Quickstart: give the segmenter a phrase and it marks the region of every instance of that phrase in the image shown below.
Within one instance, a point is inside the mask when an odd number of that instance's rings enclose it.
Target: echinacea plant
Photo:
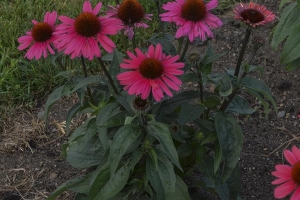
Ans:
[[[72,167],[80,169],[88,168],[86,175],[69,180],[57,188],[47,199],[54,199],[66,190],[74,191],[77,199],[101,200],[134,199],[186,200],[199,198],[192,188],[198,187],[217,194],[224,200],[239,199],[240,177],[238,163],[243,143],[243,133],[234,115],[248,115],[254,112],[249,103],[241,94],[247,93],[259,99],[264,107],[267,115],[270,111],[269,101],[277,112],[275,100],[266,84],[255,78],[249,76],[249,72],[262,68],[251,63],[258,49],[265,43],[260,37],[253,37],[253,50],[251,59],[248,63],[242,59],[251,34],[257,26],[261,26],[274,20],[274,14],[263,6],[252,3],[239,4],[234,10],[237,18],[245,24],[246,36],[235,67],[219,73],[212,73],[213,62],[224,54],[215,54],[212,45],[207,45],[207,51],[203,56],[198,52],[187,54],[188,45],[198,39],[204,41],[214,37],[213,30],[222,26],[222,20],[210,12],[218,6],[218,0],[212,0],[206,3],[201,0],[178,0],[163,4],[161,9],[157,6],[159,15],[162,21],[176,26],[175,36],[162,30],[161,34],[153,33],[153,37],[148,40],[148,46],[138,47],[136,41],[139,27],[148,28],[145,20],[150,20],[151,15],[146,13],[141,3],[136,0],[125,0],[121,2],[116,1],[116,7],[108,6],[108,12],[99,12],[102,7],[101,1],[93,8],[89,1],[84,2],[83,11],[74,19],[64,16],[59,16],[60,24],[56,24],[57,12],[46,13],[44,22],[33,21],[34,28],[19,39],[21,51],[32,45],[24,56],[29,59],[47,57],[47,50],[51,54],[69,56],[76,62],[79,57],[84,76],[70,77],[65,84],[55,89],[49,97],[45,106],[45,115],[47,116],[53,104],[63,96],[77,95],[79,101],[71,107],[66,118],[66,128],[70,138],[62,149],[62,154]],[[70,133],[69,128],[73,117],[78,114],[87,114],[85,121]],[[188,81],[197,83],[199,88],[185,91],[180,87]],[[122,37],[122,50],[109,36],[118,34]],[[91,70],[90,63],[94,66],[98,64],[102,67]],[[208,84],[213,85],[214,91],[206,90]],[[186,43],[184,49],[180,49],[184,40]],[[178,40],[179,45],[175,46],[173,40]],[[124,43],[124,38],[129,39],[130,43]],[[194,175],[201,178],[195,180]]]

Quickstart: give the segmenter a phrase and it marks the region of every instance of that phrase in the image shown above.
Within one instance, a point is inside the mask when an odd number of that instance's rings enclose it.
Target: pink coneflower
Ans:
[[[284,155],[286,159],[290,164],[291,165],[284,165],[280,164],[275,166],[276,171],[272,172],[272,175],[279,179],[273,181],[272,183],[273,185],[282,184],[276,188],[275,187],[274,194],[275,198],[284,198],[295,190],[295,191],[291,197],[291,200],[299,200],[300,198],[300,151],[296,146],[292,146],[292,151],[286,150],[284,151]]]
[[[25,57],[29,59],[33,59],[35,57],[36,59],[40,59],[42,55],[46,58],[47,56],[47,52],[48,50],[51,54],[55,53],[52,47],[51,48],[51,44],[56,38],[57,37],[52,34],[55,30],[55,24],[57,17],[57,12],[53,10],[52,14],[51,12],[47,12],[44,16],[44,21],[42,22],[37,22],[36,20],[32,20],[33,25],[34,25],[31,31],[26,32],[26,36],[21,36],[18,40],[19,44],[20,42],[19,50],[23,50],[30,46],[31,44],[31,47],[30,47],[25,55]]]
[[[116,17],[123,21],[125,31],[124,32],[125,35],[128,35],[129,39],[131,40],[134,34],[134,30],[132,30],[136,27],[137,28],[143,27],[141,28],[148,28],[148,25],[141,21],[144,19],[148,20],[152,20],[151,19],[152,14],[145,14],[144,8],[142,6],[137,0],[124,0],[121,4],[116,6],[116,7],[112,6],[109,6],[109,9],[107,13],[107,16],[112,17]]]
[[[180,62],[176,62],[179,58],[179,56],[167,56],[162,53],[162,46],[158,44],[155,49],[152,44],[148,49],[148,53],[142,53],[140,49],[137,48],[135,49],[136,55],[128,51],[127,54],[132,59],[124,59],[124,63],[120,64],[121,68],[128,69],[131,71],[124,72],[118,75],[117,77],[120,82],[120,84],[125,86],[124,89],[127,90],[130,95],[132,94],[141,95],[141,99],[146,99],[149,95],[151,90],[153,96],[156,101],[160,101],[164,96],[163,92],[165,92],[168,96],[172,97],[172,94],[168,87],[172,88],[173,90],[178,91],[180,86],[183,83],[175,76],[183,74],[183,70],[179,69],[184,67],[184,63]]]
[[[115,45],[110,38],[107,37],[107,35],[113,35],[117,34],[119,30],[123,28],[122,23],[119,19],[111,18],[104,16],[96,16],[102,7],[102,3],[100,2],[96,5],[94,9],[89,1],[85,1],[83,5],[83,12],[76,17],[76,19],[73,19],[66,16],[60,16],[59,19],[63,23],[57,27],[57,31],[53,33],[59,37],[55,42],[59,50],[64,50],[64,54],[70,54],[72,59],[73,58],[82,56],[91,60],[95,57],[93,56],[100,57],[101,55],[101,51],[98,43],[108,52],[112,52],[115,47]]]
[[[251,2],[247,4],[245,3],[241,3],[239,4],[234,8],[235,18],[240,20],[247,24],[248,24],[253,27],[255,27],[259,25],[263,25],[267,23],[271,22],[275,19],[275,15],[269,10],[267,10],[265,6],[259,5],[252,2]]]
[[[174,2],[169,2],[161,7],[168,12],[164,13],[160,15],[162,21],[171,22],[175,22],[177,26],[179,26],[175,36],[177,38],[184,36],[188,36],[190,41],[193,42],[195,38],[200,37],[201,40],[206,40],[208,37],[213,38],[214,36],[210,29],[219,27],[222,25],[222,21],[217,17],[209,12],[211,10],[218,6],[218,0],[212,0],[206,4],[201,0],[177,0]]]

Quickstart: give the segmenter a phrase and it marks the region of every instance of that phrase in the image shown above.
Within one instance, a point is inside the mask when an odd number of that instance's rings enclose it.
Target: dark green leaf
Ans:
[[[215,126],[217,133],[219,141],[220,146],[222,151],[223,159],[224,163],[223,182],[226,181],[231,174],[235,168],[238,161],[241,153],[243,140],[243,136],[241,128],[237,122],[234,118],[228,115],[222,114],[224,113],[219,112],[215,117]]]
[[[64,84],[63,86],[61,86],[57,88],[51,93],[46,102],[45,107],[45,114],[44,112],[45,118],[45,122],[47,126],[48,121],[48,117],[50,110],[54,103],[58,100],[63,96],[62,92],[64,88]]]
[[[169,99],[162,102],[161,108],[161,112],[164,112],[165,114],[169,114],[173,112],[178,106],[184,103],[189,102],[194,99],[199,98],[199,91],[184,91],[176,95],[172,98]]]
[[[69,127],[72,119],[75,114],[80,111],[82,107],[80,103],[78,103],[74,104],[69,110],[66,118],[66,131],[68,135],[69,132]]]
[[[179,145],[177,149],[178,155],[179,157],[184,158],[185,158],[192,154],[194,150],[191,144],[187,143],[182,143],[184,144]]]
[[[230,113],[247,114],[251,114],[256,111],[252,109],[251,108],[248,101],[242,97],[238,95],[235,95],[233,99],[228,106],[226,110],[226,112]]]
[[[220,165],[222,160],[222,152],[220,148],[219,144],[215,144],[214,147],[214,173],[216,173],[219,168]]]
[[[105,83],[103,77],[103,76],[98,75],[96,76],[92,76],[82,79],[79,83],[78,82],[72,90],[71,93],[75,92],[76,91],[80,88],[82,88],[88,85],[98,83],[100,82]]]
[[[94,199],[102,188],[106,185],[110,178],[110,165],[108,161],[107,163],[103,165],[98,169],[96,171],[94,174],[93,180],[91,183],[91,187],[89,193],[89,200],[90,200]]]
[[[57,196],[58,196],[67,190],[80,184],[80,183],[85,181],[84,177],[78,177],[67,181],[58,187],[47,199],[48,200],[55,200]]]
[[[295,60],[285,66],[285,70],[290,71],[292,71],[298,69],[300,66],[300,58],[299,58]]]
[[[220,81],[218,82],[218,86],[219,94],[222,96],[229,96],[232,92],[232,86],[230,78],[228,76],[224,75]]]
[[[204,105],[198,104],[183,104],[180,111],[178,120],[179,125],[183,125],[193,121],[194,120],[200,117],[202,113],[203,113],[205,109]]]
[[[216,106],[220,105],[220,101],[221,102],[218,96],[209,96],[205,98],[203,104],[209,109],[215,108]]]
[[[123,189],[127,182],[130,174],[130,169],[128,165],[125,165],[119,169],[114,175],[112,175],[108,182],[102,188],[94,199],[95,200],[106,200],[114,196],[120,192]]]
[[[113,55],[113,59],[109,69],[109,73],[112,77],[113,79],[120,71],[120,64],[123,60],[123,58],[124,54],[120,52],[119,52],[117,48],[115,48],[114,51]]]
[[[251,90],[253,90],[262,94],[271,102],[276,112],[277,112],[277,105],[275,100],[268,86],[263,82],[259,80],[252,77],[247,76],[243,78],[242,77],[240,85]]]
[[[152,38],[154,39],[149,39],[148,41],[154,44],[161,44],[164,52],[167,54],[175,56],[176,54],[177,56],[177,52],[175,47],[171,41],[167,39],[159,38]]]
[[[280,60],[282,64],[286,65],[291,62],[295,60],[300,57],[299,53],[300,51],[300,25],[298,24],[298,25],[294,27],[289,36],[286,42],[281,55]],[[297,7],[298,11],[299,19],[300,21],[300,9],[298,8]]]
[[[298,23],[300,19],[299,10],[296,3],[292,3],[285,8],[284,9],[280,17],[280,20],[275,29],[272,40],[271,44],[272,48],[277,49],[280,42],[282,42],[285,38],[289,36],[292,31]]]
[[[191,199],[189,193],[187,185],[186,185],[182,179],[178,176],[176,176],[176,181],[175,190],[174,199],[171,200],[189,200]]]
[[[117,132],[113,139],[112,143],[110,147],[110,154],[109,156],[111,165],[110,166],[111,174],[114,174],[116,169],[117,169],[119,162],[126,151],[139,136],[140,135],[142,131],[137,124],[129,124],[128,125],[122,126]]]
[[[131,160],[129,164],[130,169],[133,169],[138,162],[139,162],[143,155],[143,150],[142,152],[141,148],[136,149],[132,154],[131,159]]]
[[[97,126],[104,128],[108,128],[104,125],[106,125],[110,119],[114,117],[121,112],[119,107],[117,103],[112,103],[108,104],[100,110],[97,116],[97,121],[96,119]],[[125,118],[124,121],[125,123]]]
[[[179,169],[182,170],[178,159],[178,155],[172,139],[169,131],[169,127],[164,124],[154,121],[148,121],[146,127],[145,127],[147,132],[151,135],[158,139],[160,143],[165,151],[166,154]]]
[[[281,0],[279,7],[279,10],[281,10],[283,6],[284,5],[289,2],[291,2],[291,0]],[[298,2],[298,4],[299,4],[299,3]]]

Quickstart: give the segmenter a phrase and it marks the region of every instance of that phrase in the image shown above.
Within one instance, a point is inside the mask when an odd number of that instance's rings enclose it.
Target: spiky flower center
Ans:
[[[263,14],[259,11],[255,9],[245,9],[245,10],[241,12],[241,14],[242,18],[246,21],[248,21],[252,23],[257,23],[263,21],[265,18]]]
[[[129,25],[134,24],[141,21],[143,18],[145,14],[145,12],[142,6],[138,1],[134,0],[124,0],[121,4],[118,10],[117,14],[118,18],[122,20],[125,25]]]
[[[163,74],[164,70],[164,68],[162,64],[158,59],[154,58],[147,58],[143,60],[139,67],[139,70],[142,76],[148,79],[155,79],[159,77]]]
[[[75,28],[76,32],[85,37],[91,37],[96,35],[100,31],[101,27],[100,21],[99,20],[97,16],[92,13],[88,12],[83,12],[85,13],[81,13],[75,20]]]
[[[196,22],[204,19],[207,13],[207,10],[205,5],[203,1],[201,0],[187,0],[183,5],[181,11],[181,17],[189,21],[191,21]]]
[[[33,39],[37,42],[44,42],[51,38],[52,37],[53,29],[48,23],[44,22],[40,22],[36,24],[35,24],[32,30],[32,35]]]
[[[293,166],[291,175],[293,180],[295,180],[293,181],[299,185],[300,185],[300,161],[296,162],[298,163],[294,163],[296,164]]]
[[[137,96],[133,101],[133,105],[136,110],[141,111],[145,110],[148,106],[149,104],[148,105],[148,101],[147,99],[143,99],[139,96]]]

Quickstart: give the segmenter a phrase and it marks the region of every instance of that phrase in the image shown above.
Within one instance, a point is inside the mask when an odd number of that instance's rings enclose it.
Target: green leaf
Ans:
[[[145,128],[148,133],[158,139],[164,150],[166,154],[179,169],[182,170],[178,159],[178,155],[171,136],[169,131],[169,127],[167,125],[154,121],[149,121],[146,126]]]
[[[175,187],[176,177],[173,166],[172,165],[170,161],[164,156],[160,154],[158,154],[158,165],[157,169],[155,169],[155,165],[149,157],[147,157],[146,166],[146,170],[147,176],[151,184],[156,192],[158,196],[158,199],[167,200],[173,200],[175,197]]]
[[[218,96],[208,96],[204,99],[203,104],[209,109],[210,109],[214,108],[219,105],[220,105],[221,102]]]
[[[57,196],[58,196],[67,190],[73,187],[75,187],[81,183],[85,181],[85,177],[78,177],[67,181],[58,187],[47,199],[48,200],[55,200]]]
[[[53,106],[53,104],[63,96],[65,95],[62,94],[63,88],[64,90],[64,85],[57,88],[51,93],[46,102],[45,107],[45,123],[47,127],[48,121],[48,115],[52,106]]]
[[[115,115],[103,122],[101,123],[100,121],[100,126],[103,127],[107,128],[114,127],[122,125],[126,124],[125,123],[125,122],[127,115],[127,111],[123,111]]]
[[[180,111],[178,120],[177,120],[180,125],[183,125],[188,123],[200,117],[203,112],[204,112],[205,108],[206,107],[200,104],[183,104]]]
[[[67,150],[67,160],[71,166],[81,169],[99,164],[100,161],[104,153],[102,148],[96,148],[99,144],[99,140],[97,140],[97,130],[95,129],[89,130],[88,128],[88,132],[82,137],[81,137],[74,142],[72,142]]]
[[[264,111],[267,116],[270,112],[269,106],[268,102],[265,101],[264,96],[260,93],[250,89],[244,89],[244,91],[252,95],[258,99],[264,107]]]
[[[161,38],[151,38],[153,39],[149,39],[148,41],[154,44],[161,44],[164,52],[169,55],[173,55],[173,56],[177,55],[177,52],[175,47],[171,41],[167,39]]]
[[[184,143],[180,145],[179,145],[177,149],[178,155],[179,157],[184,158],[185,158],[192,154],[194,150],[191,144],[189,143]]]
[[[80,103],[78,103],[74,104],[69,110],[66,118],[66,132],[68,135],[69,131],[69,127],[72,119],[75,114],[80,111],[82,107]]]
[[[230,78],[228,76],[224,75],[220,81],[218,82],[218,86],[219,94],[222,96],[229,96],[232,92],[232,86]]]
[[[119,107],[117,103],[110,103],[103,107],[99,112],[96,118],[97,118],[96,122],[97,126],[104,128],[107,128],[107,126],[106,126],[110,119],[114,117],[121,112]],[[125,123],[125,119],[124,117],[124,121]]]
[[[300,29],[300,25],[299,25],[295,27],[294,28],[290,34],[286,42],[282,52],[281,55],[280,59],[281,63],[285,65],[295,60],[300,57],[299,53],[300,51],[300,33],[299,35]],[[300,10],[297,8],[299,11],[299,21],[300,19]]]
[[[224,162],[223,181],[224,182],[226,181],[231,174],[235,168],[239,159],[241,153],[243,142],[243,138],[242,129],[234,118],[228,115],[227,115],[220,112],[216,114],[215,119],[215,126],[217,133],[219,141],[219,142],[222,152]]]
[[[119,103],[127,110],[130,115],[130,116],[134,116],[135,114],[131,107],[130,103],[127,101],[130,100],[130,101],[132,100],[125,97],[126,96],[119,95],[115,95],[117,99],[118,103]],[[124,95],[128,95],[127,93]]]
[[[300,58],[299,58],[295,60],[285,66],[285,70],[290,71],[292,71],[298,69],[300,66],[299,62],[300,64]]]
[[[113,139],[112,143],[110,147],[110,152],[109,156],[111,165],[110,166],[111,174],[114,174],[116,169],[117,169],[119,162],[126,151],[132,144],[138,138],[142,132],[138,125],[134,124],[127,124],[129,125],[122,126],[117,132]]]
[[[94,172],[94,177],[92,182],[91,183],[91,187],[89,193],[89,198],[87,199],[91,200],[95,198],[99,192],[105,185],[109,180],[110,178],[110,165],[108,161],[107,163],[103,165],[103,166],[96,170],[95,174]]]
[[[133,169],[138,162],[139,162],[143,155],[143,152],[141,148],[136,149],[132,154],[131,159],[131,160],[129,164],[130,169]]]
[[[216,173],[219,168],[220,165],[222,160],[222,149],[221,151],[220,146],[219,144],[215,144],[214,147],[214,173]]]
[[[152,148],[148,149],[148,153],[150,157],[151,158],[153,163],[154,163],[155,169],[156,171],[158,167],[158,160],[156,152],[154,149],[155,148],[150,147]]]
[[[259,80],[252,77],[247,76],[243,78],[242,77],[240,85],[251,90],[253,90],[260,93],[270,101],[271,101],[272,104],[276,112],[278,112],[277,109],[277,105],[275,100],[268,86],[263,82]]]
[[[176,181],[175,190],[174,199],[172,200],[191,200],[189,193],[188,188],[184,181],[178,176],[176,174]]]
[[[291,2],[291,0],[281,0],[279,7],[279,10],[281,10],[283,6],[284,5],[289,2]],[[298,4],[299,4],[299,3],[298,2]]]
[[[113,79],[119,72],[120,74],[120,64],[123,60],[123,58],[124,54],[120,52],[119,52],[117,48],[114,49],[114,50],[112,62],[109,69],[109,73],[112,77]]]
[[[72,93],[78,90],[79,89],[91,84],[99,83],[100,82],[105,83],[103,77],[103,76],[98,75],[96,76],[92,76],[82,79],[79,83],[78,82],[72,90],[71,93]]]
[[[164,113],[165,114],[169,114],[173,112],[178,106],[184,103],[189,102],[194,99],[199,98],[199,91],[184,91],[180,93],[174,96],[174,97],[167,100],[163,101],[160,108],[162,109],[160,111]]]
[[[95,200],[106,200],[114,196],[120,192],[123,189],[127,182],[129,178],[130,172],[130,167],[127,165],[125,165],[119,169],[114,175],[112,175],[108,182],[102,188],[94,199]]]
[[[242,97],[236,94],[228,106],[226,110],[226,112],[230,113],[247,114],[251,114],[256,111],[252,109],[251,108],[248,101]]]
[[[294,28],[298,25],[300,18],[299,10],[296,3],[292,3],[285,8],[284,9],[280,17],[280,20],[275,29],[272,40],[271,45],[271,47],[277,50],[279,43],[281,43],[285,38],[289,36]]]

